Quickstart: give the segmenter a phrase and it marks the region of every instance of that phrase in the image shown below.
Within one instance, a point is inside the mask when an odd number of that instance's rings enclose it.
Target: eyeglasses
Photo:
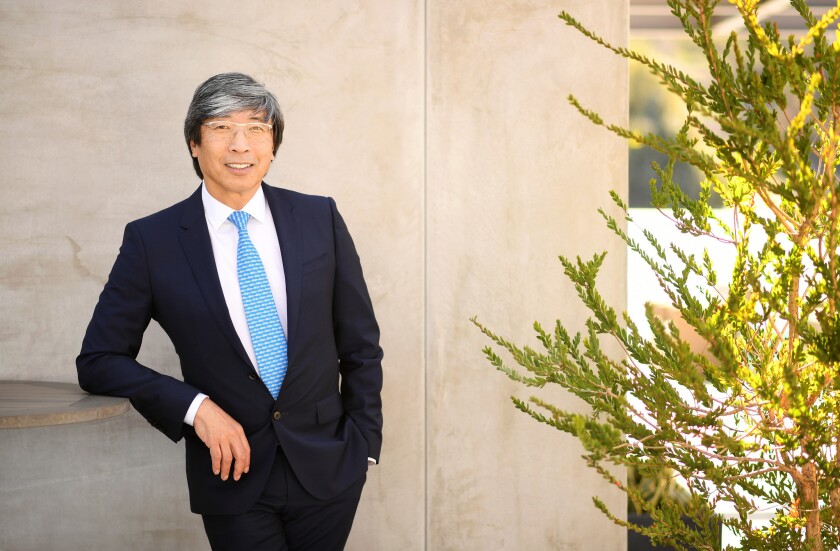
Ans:
[[[265,123],[254,122],[242,123],[238,123],[222,120],[203,122],[202,125],[210,129],[206,136],[214,140],[232,140],[236,133],[238,127],[242,127],[248,140],[260,141],[271,139],[273,125]]]

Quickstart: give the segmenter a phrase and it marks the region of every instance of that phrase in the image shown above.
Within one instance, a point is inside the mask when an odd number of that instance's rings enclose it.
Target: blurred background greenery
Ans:
[[[685,120],[686,111],[682,102],[667,91],[647,69],[637,63],[630,63],[630,97],[629,104],[630,128],[643,134],[651,133],[667,137],[675,136]],[[677,67],[703,83],[704,60],[694,45],[681,38],[636,38],[631,40],[631,48],[647,56]],[[650,164],[655,162],[662,166],[668,163],[667,156],[654,150],[629,141],[629,204],[631,208],[650,208],[651,201],[650,180],[655,176]],[[680,184],[681,189],[694,199],[698,198],[703,175],[695,168],[689,165],[679,163],[674,166],[674,181]],[[721,206],[720,198],[715,195],[712,199],[712,206]]]

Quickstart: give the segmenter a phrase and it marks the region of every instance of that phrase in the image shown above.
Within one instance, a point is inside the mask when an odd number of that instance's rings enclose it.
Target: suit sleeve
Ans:
[[[333,221],[336,252],[336,273],[333,300],[333,317],[341,380],[341,393],[345,412],[361,431],[368,444],[368,456],[379,462],[382,439],[382,413],[381,390],[383,381],[382,362],[383,353],[379,345],[379,329],[365,282],[359,258],[347,228],[332,199],[330,199]]]
[[[174,441],[180,440],[184,428],[183,419],[198,390],[182,381],[159,373],[135,361],[146,329],[154,314],[154,303],[143,239],[135,223],[127,225],[119,253],[89,324],[76,362],[79,384],[86,392],[129,398],[132,404],[152,425]]]

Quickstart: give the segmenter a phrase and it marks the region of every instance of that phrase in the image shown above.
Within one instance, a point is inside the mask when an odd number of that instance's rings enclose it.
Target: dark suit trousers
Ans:
[[[206,532],[213,551],[342,551],[350,532],[366,477],[363,476],[334,498],[321,500],[310,495],[301,485],[288,463],[281,449],[278,445],[275,461],[263,494],[254,506],[246,513],[235,515],[202,515]]]

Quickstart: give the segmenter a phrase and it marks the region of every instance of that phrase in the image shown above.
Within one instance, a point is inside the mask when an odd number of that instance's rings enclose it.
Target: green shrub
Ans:
[[[562,21],[619,55],[644,65],[687,106],[686,120],[676,137],[645,135],[603,121],[574,96],[569,99],[585,117],[617,134],[665,153],[670,160],[666,166],[654,166],[653,205],[671,218],[686,238],[726,245],[736,259],[726,291],[721,291],[712,254],[692,255],[678,245],[663,246],[650,231],[644,231],[645,246],[629,237],[622,224],[601,210],[607,225],[652,269],[675,310],[708,343],[707,356],[693,352],[674,324],[659,320],[648,305],[644,332],[626,315],[606,303],[595,284],[605,252],[588,259],[559,257],[589,314],[583,334],[572,334],[559,319],[549,331],[534,323],[541,350],[513,344],[472,319],[497,346],[507,350],[518,367],[510,368],[490,346],[484,350],[491,363],[511,378],[533,388],[556,384],[588,403],[590,414],[568,412],[535,396],[527,400],[513,397],[514,405],[537,420],[574,436],[584,445],[586,462],[655,518],[651,530],[634,526],[658,543],[712,550],[719,539],[716,506],[727,503],[738,513],[722,521],[738,535],[742,549],[840,549],[840,300],[838,244],[840,240],[840,188],[836,172],[840,131],[840,42],[827,39],[826,31],[840,13],[840,5],[817,19],[803,0],[791,1],[809,31],[801,37],[782,37],[772,23],[759,24],[757,0],[734,0],[744,20],[743,32],[717,38],[711,26],[717,0],[667,0],[675,16],[708,63],[708,76],[700,80],[625,48],[609,44],[564,11]],[[672,470],[686,480],[687,501],[668,500],[655,508],[643,499],[641,489],[620,481],[614,465],[657,472]],[[700,199],[688,198],[672,178],[676,163],[693,164],[702,174]],[[713,189],[733,214],[720,218],[708,204]],[[758,526],[749,516],[764,507],[776,511],[769,525]],[[625,355],[612,358],[601,346],[609,339],[618,344]],[[628,524],[609,511],[600,499],[593,498],[597,506],[618,524]],[[612,199],[625,213],[626,223],[634,223],[623,201],[613,192]],[[694,520],[694,527],[682,522],[682,515]]]

